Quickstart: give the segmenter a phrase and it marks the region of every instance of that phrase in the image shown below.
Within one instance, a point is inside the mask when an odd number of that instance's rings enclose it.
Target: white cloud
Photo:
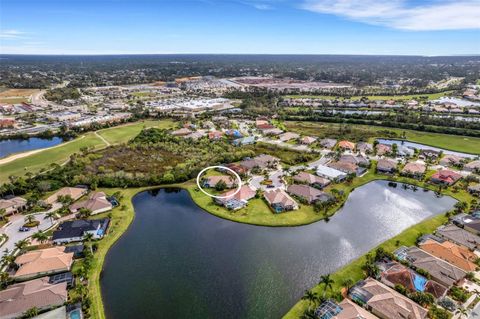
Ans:
[[[0,30],[0,38],[5,39],[19,39],[24,38],[25,33],[17,30],[9,29],[11,30]]]
[[[432,1],[423,5],[411,5],[405,0],[392,0],[388,1],[378,0],[305,0],[301,7],[307,10],[319,13],[335,15],[349,19],[369,24],[386,26],[397,29],[420,31],[443,30],[474,29],[480,29],[480,0],[440,0]]]

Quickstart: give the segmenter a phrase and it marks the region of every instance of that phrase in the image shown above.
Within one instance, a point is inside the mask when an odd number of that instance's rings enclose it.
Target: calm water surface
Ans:
[[[432,192],[405,190],[400,185],[396,188],[388,187],[385,181],[374,181],[352,192],[345,206],[328,223],[320,222],[305,226],[286,228],[274,228],[245,225],[221,219],[207,213],[196,206],[185,190],[162,190],[141,193],[133,198],[136,216],[131,226],[107,255],[101,283],[107,317],[111,319],[144,318],[279,318],[288,311],[303,294],[304,290],[312,287],[318,282],[320,275],[332,272],[410,226],[453,207],[455,200],[449,197],[436,198]]]
[[[27,139],[9,139],[0,141],[0,158],[16,153],[28,151],[50,147],[57,145],[63,142],[63,139],[58,137],[54,137],[50,139],[32,137]]]

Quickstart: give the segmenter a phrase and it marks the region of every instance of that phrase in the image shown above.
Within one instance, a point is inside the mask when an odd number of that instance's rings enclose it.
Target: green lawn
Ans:
[[[480,138],[464,136],[443,134],[400,129],[396,128],[355,124],[347,124],[315,122],[289,121],[284,123],[289,131],[291,131],[303,134],[324,137],[331,137],[344,136],[354,138],[365,136],[371,141],[376,137],[384,137],[383,132],[388,131],[397,133],[398,137],[402,136],[404,131],[406,135],[406,139],[414,142],[421,143],[450,150],[475,154],[480,154]]]
[[[364,97],[365,97],[372,101],[379,100],[396,100],[394,101],[403,100],[407,100],[418,99],[421,97],[428,97],[428,100],[434,100],[450,94],[454,91],[444,91],[446,92],[427,94],[400,95],[387,96],[383,95],[378,95],[354,96],[347,99],[351,100],[359,100]],[[336,96],[318,95],[287,95],[287,97],[292,98],[305,98],[318,99],[333,100],[337,98]],[[347,98],[339,98],[341,99],[345,99]]]
[[[127,142],[132,138],[139,134],[143,128],[154,127],[162,129],[173,127],[175,124],[172,120],[168,119],[167,120],[155,121],[151,120],[147,121],[135,122],[137,123],[101,130],[97,132],[110,143],[114,144],[119,143],[123,143]]]
[[[20,158],[8,163],[0,165],[0,183],[8,180],[8,175],[20,176],[29,172],[36,174],[43,168],[48,169],[49,165],[53,163],[61,164],[68,160],[72,154],[78,152],[83,147],[102,148],[108,146],[93,132],[89,132],[72,141],[62,144],[57,147],[51,148],[26,157]],[[172,120],[159,120],[157,121],[144,121],[110,128],[98,131],[99,134],[112,144],[122,143],[126,142],[137,135],[144,126],[149,127],[155,127],[166,128],[173,125]]]

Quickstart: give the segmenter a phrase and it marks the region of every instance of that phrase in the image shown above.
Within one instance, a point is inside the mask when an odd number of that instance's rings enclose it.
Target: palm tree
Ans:
[[[310,309],[308,309],[301,315],[300,319],[317,319],[318,317],[316,316],[314,311]]]
[[[36,221],[36,220],[35,216],[31,214],[32,215],[27,215],[24,219],[26,223],[30,224]]]
[[[39,231],[31,236],[38,241],[42,244],[47,241],[48,241],[49,236],[46,233]]]
[[[16,259],[14,255],[5,253],[2,257],[1,262],[3,266],[10,267],[14,265],[15,259]]]
[[[334,282],[334,280],[330,278],[330,274],[325,274],[327,275],[322,275],[319,284],[322,285],[323,283],[324,287],[323,295],[324,299],[327,291],[327,289],[332,289],[332,285]]]
[[[92,233],[88,233],[84,236],[84,240],[89,244],[91,252],[93,253],[92,245],[90,245],[90,244],[93,239],[94,235]]]
[[[466,318],[468,317],[468,313],[467,309],[466,309],[463,307],[459,307],[455,312],[455,313],[461,315],[458,317],[462,318]]]
[[[0,220],[4,220],[6,217],[6,210],[7,209],[3,208],[1,209],[0,210]]]
[[[305,300],[307,300],[309,302],[309,306],[308,308],[310,311],[312,303],[314,304],[317,299],[317,293],[313,292],[310,290],[306,290],[304,296],[300,299]]]
[[[77,284],[75,288],[75,292],[80,296],[82,302],[84,301],[84,297],[88,294],[88,289],[85,285],[81,284]]]
[[[21,240],[15,243],[15,248],[16,248],[21,251],[25,249],[28,246],[29,242],[27,239],[22,239],[24,240]]]
[[[50,219],[51,223],[52,225],[53,223],[53,219],[57,218],[56,217],[56,212],[54,211],[49,211],[51,212],[47,212],[45,216],[45,217]]]
[[[351,288],[354,283],[352,279],[350,278],[345,278],[347,279],[343,280],[342,285],[346,288],[347,292]]]

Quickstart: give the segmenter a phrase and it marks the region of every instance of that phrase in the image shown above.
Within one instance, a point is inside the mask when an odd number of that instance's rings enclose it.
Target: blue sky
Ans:
[[[449,55],[480,54],[480,0],[389,0],[144,0],[0,0],[0,53],[31,54],[63,54],[212,53],[283,54],[394,54]]]

